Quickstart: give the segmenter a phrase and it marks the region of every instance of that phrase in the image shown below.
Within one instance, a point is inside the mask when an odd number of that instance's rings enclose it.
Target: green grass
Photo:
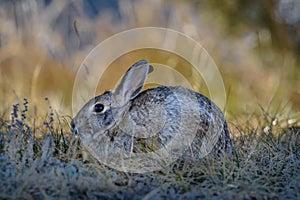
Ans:
[[[71,119],[57,115],[52,109],[48,100],[49,106],[48,113],[34,124],[32,117],[27,115],[29,109],[27,100],[21,105],[14,105],[11,114],[11,119],[0,118],[0,199],[7,199],[127,199],[131,198],[136,199],[265,199],[299,199],[300,189],[300,128],[296,126],[285,127],[266,116],[264,112],[260,115],[256,115],[257,121],[261,121],[257,126],[248,121],[236,124],[231,123],[231,132],[235,148],[233,156],[229,158],[220,158],[208,157],[201,160],[180,160],[158,171],[142,174],[134,174],[116,171],[98,162],[87,154],[80,146],[80,141],[70,133],[68,124]],[[43,137],[33,135],[39,132],[43,133]]]

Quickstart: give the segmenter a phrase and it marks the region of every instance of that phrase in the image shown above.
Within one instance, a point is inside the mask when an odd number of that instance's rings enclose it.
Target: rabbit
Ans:
[[[81,140],[83,144],[93,156],[99,159],[108,154],[112,157],[116,157],[120,151],[126,152],[130,154],[139,153],[143,155],[148,152],[159,152],[163,155],[178,157],[178,156],[198,158],[202,158],[212,152],[216,153],[223,156],[231,156],[233,149],[233,145],[229,133],[228,126],[223,114],[220,110],[213,102],[203,95],[191,90],[178,86],[161,86],[143,91],[142,90],[148,74],[154,70],[153,66],[149,65],[146,60],[140,60],[129,68],[114,91],[107,91],[100,95],[93,98],[86,103],[71,121],[71,129]]]

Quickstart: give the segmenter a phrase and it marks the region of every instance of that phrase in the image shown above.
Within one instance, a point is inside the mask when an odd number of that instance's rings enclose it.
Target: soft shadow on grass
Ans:
[[[107,167],[88,156],[80,146],[80,141],[70,133],[68,124],[70,119],[56,115],[49,102],[49,112],[42,119],[32,124],[33,120],[27,115],[28,109],[28,103],[25,99],[23,105],[14,105],[10,120],[0,118],[0,197],[6,199],[44,199],[49,198],[54,199],[126,199],[130,198],[137,199],[204,199],[298,199],[300,186],[300,128],[295,126],[280,128],[271,121],[261,120],[259,126],[253,126],[250,122],[239,125],[231,126],[231,131],[233,138],[235,149],[233,156],[229,158],[216,157],[212,155],[200,160],[180,160],[158,171],[141,174],[133,174],[116,171]],[[38,132],[42,132],[45,136],[34,136]]]

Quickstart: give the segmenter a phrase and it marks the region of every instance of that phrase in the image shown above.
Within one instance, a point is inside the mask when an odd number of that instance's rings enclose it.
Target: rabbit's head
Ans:
[[[113,92],[108,91],[88,101],[83,107],[77,114],[74,118],[71,123],[71,127],[72,131],[79,135],[83,140],[88,141],[92,140],[100,135],[98,134],[103,134],[111,129],[122,121],[124,117],[123,117],[129,109],[131,100],[137,96],[141,91],[145,82],[148,73],[153,72],[153,67],[149,65],[147,61],[141,60],[133,65],[126,73],[118,85]]]

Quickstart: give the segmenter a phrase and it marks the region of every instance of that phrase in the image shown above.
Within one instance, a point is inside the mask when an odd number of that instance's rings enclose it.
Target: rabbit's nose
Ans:
[[[75,133],[77,136],[77,130],[75,125],[74,120],[72,120],[70,126],[71,124],[71,129],[70,127],[71,131],[71,132]]]

